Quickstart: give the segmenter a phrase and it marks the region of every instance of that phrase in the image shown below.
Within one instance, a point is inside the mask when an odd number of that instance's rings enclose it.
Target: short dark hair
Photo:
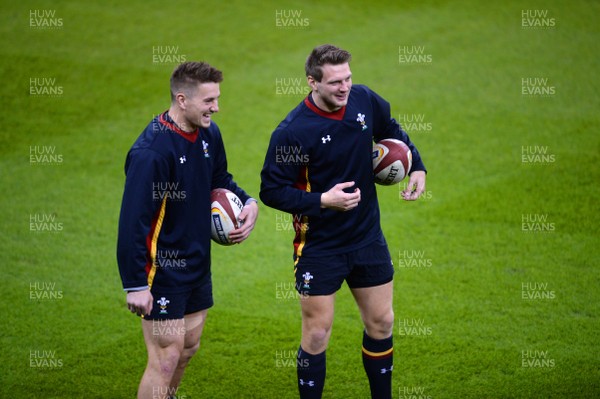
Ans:
[[[208,83],[210,82],[219,83],[223,80],[223,76],[222,72],[205,62],[193,62],[191,61],[180,64],[173,72],[170,81],[171,100],[173,101],[177,92],[182,92],[189,93],[189,89],[196,86],[201,83]]]
[[[351,54],[347,51],[330,44],[324,44],[313,49],[306,61],[305,68],[306,76],[312,76],[316,81],[320,82],[323,76],[322,70],[322,66],[326,64],[337,65],[350,62],[351,58]]]

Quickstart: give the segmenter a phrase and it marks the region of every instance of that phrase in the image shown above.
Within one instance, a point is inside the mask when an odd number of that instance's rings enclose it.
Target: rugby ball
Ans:
[[[212,240],[221,245],[232,245],[229,239],[229,233],[241,226],[238,218],[243,208],[243,204],[237,195],[229,190],[222,188],[218,188],[211,191],[211,236]]]
[[[372,163],[375,183],[382,185],[393,185],[398,183],[404,179],[410,170],[412,165],[412,154],[409,147],[402,141],[395,139],[384,139],[374,144],[373,148]]]

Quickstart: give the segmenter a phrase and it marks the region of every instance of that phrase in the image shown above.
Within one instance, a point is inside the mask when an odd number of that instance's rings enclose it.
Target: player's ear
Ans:
[[[177,92],[175,96],[175,101],[176,103],[180,108],[185,110],[186,109],[185,100],[186,102],[186,97],[185,93],[181,92]]]
[[[317,87],[316,86],[317,81],[310,75],[308,75],[307,78],[307,82],[309,86],[310,86],[313,91],[315,91]]]

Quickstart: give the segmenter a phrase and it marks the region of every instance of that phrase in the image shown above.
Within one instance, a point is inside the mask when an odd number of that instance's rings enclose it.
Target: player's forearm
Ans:
[[[263,203],[268,206],[292,214],[300,214],[308,216],[319,216],[321,213],[321,193],[306,192],[296,188],[288,187],[266,188],[262,187],[260,193],[260,197]]]
[[[148,285],[148,280],[146,272],[146,253],[139,253],[135,249],[135,245],[129,242],[125,242],[120,240],[117,249],[117,260],[123,289],[127,291],[140,290],[146,288]]]
[[[131,199],[136,196],[126,190],[123,201],[118,230],[117,247],[117,260],[123,288],[127,290],[131,289],[142,288],[148,285],[146,269],[148,262],[150,250],[148,237],[153,238],[151,237],[152,213],[156,214],[153,205],[138,201],[137,203]]]

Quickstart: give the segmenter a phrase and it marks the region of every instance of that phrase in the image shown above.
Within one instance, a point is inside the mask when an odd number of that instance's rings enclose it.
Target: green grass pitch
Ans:
[[[124,180],[123,166],[127,150],[152,117],[169,107],[168,78],[178,61],[205,60],[225,71],[219,113],[215,118],[225,138],[230,168],[237,182],[257,197],[263,159],[272,129],[306,94],[302,62],[313,47],[330,41],[352,52],[353,82],[366,84],[386,98],[422,153],[429,171],[425,196],[411,204],[400,200],[401,186],[379,187],[382,223],[395,264],[395,341],[394,398],[591,398],[600,396],[599,245],[600,3],[593,1],[412,1],[231,1],[215,2],[171,1],[3,2],[0,29],[1,102],[0,171],[2,222],[0,233],[2,372],[0,376],[0,398],[133,398],[147,359],[139,321],[127,311],[115,260],[117,223]],[[210,310],[200,350],[187,370],[177,398],[297,398],[293,359],[300,337],[300,309],[292,288],[290,217],[261,205],[258,223],[249,241],[231,248],[213,246],[214,309]],[[347,287],[338,292],[324,398],[367,398],[368,388],[360,358],[361,321]]]

